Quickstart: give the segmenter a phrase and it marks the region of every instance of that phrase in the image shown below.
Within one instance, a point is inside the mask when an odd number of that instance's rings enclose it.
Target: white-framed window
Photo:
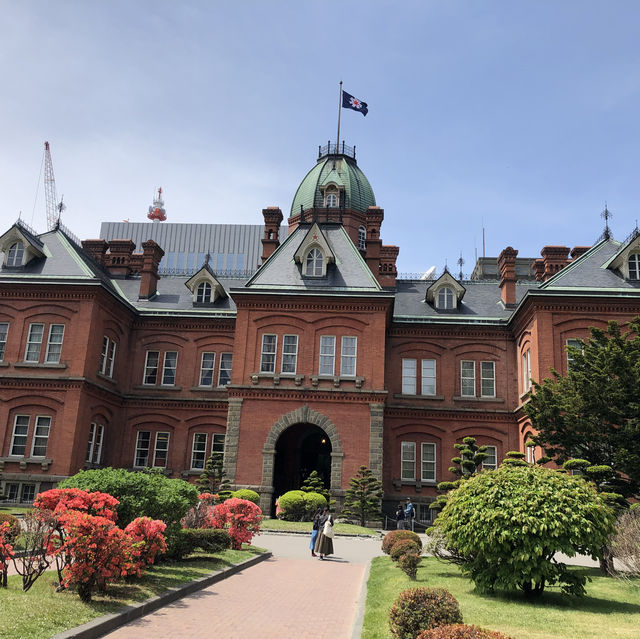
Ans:
[[[281,372],[286,373],[295,374],[297,367],[298,341],[298,335],[284,335],[283,338]]]
[[[208,437],[206,433],[194,433],[193,439],[190,468],[193,470],[204,470],[207,456],[207,441]]]
[[[402,358],[402,394],[411,395],[416,395],[417,365],[417,360],[412,358]]]
[[[230,379],[232,368],[232,361],[233,357],[232,353],[221,353],[220,358],[220,365],[218,386],[225,386],[230,383]]]
[[[134,463],[134,467],[144,467],[148,466],[151,437],[151,431],[138,431],[137,435],[135,452]]]
[[[331,190],[326,193],[325,198],[325,208],[338,208],[338,195],[335,190]]]
[[[10,456],[17,456],[24,457],[26,452],[26,448],[30,418],[29,415],[15,415],[14,424],[10,449]]]
[[[210,283],[206,281],[199,283],[196,290],[196,303],[211,303],[212,288]]]
[[[113,377],[113,372],[116,352],[117,346],[116,342],[112,340],[108,337],[104,335],[103,340],[100,363],[99,372],[108,377]]]
[[[640,280],[640,253],[634,253],[629,256],[628,260],[629,278],[631,280]]]
[[[495,389],[495,362],[491,361],[481,361],[481,397],[495,397],[496,394]]]
[[[566,340],[566,346],[568,347],[570,346],[578,349],[582,352],[584,352],[584,346],[581,340],[576,338],[570,338]],[[567,349],[567,370],[570,369],[574,361]]]
[[[323,276],[323,253],[317,248],[312,248],[307,254],[305,262],[305,275],[309,276],[318,277]]]
[[[343,336],[341,339],[341,352],[340,375],[343,376],[356,376],[357,347],[357,337],[353,336]]]
[[[23,262],[24,246],[22,242],[16,242],[11,245],[7,254],[6,262],[6,266],[12,267],[21,266]]]
[[[167,466],[170,432],[156,432],[155,439],[154,457],[153,462],[153,467],[160,468],[166,468]]]
[[[35,484],[28,484],[24,483],[26,484],[21,484],[21,488],[20,501],[23,503],[33,502],[35,498]]]
[[[527,349],[522,355],[522,365],[523,387],[523,393],[529,391],[531,387],[531,366],[530,349]]]
[[[334,375],[335,365],[335,336],[325,335],[320,337],[319,375]]]
[[[44,332],[44,324],[38,323],[34,323],[29,325],[29,330],[28,334],[24,360],[26,362],[39,362],[40,358],[41,348]]]
[[[430,504],[416,504],[417,516],[418,521],[424,524],[429,524],[433,523],[434,514],[434,510],[428,506]]]
[[[46,363],[59,363],[60,360],[65,328],[64,324],[51,324],[49,328],[49,333],[45,359]]]
[[[51,417],[47,416],[37,416],[35,423],[34,434],[32,444],[32,450],[31,457],[45,457],[49,437],[51,421]]]
[[[434,443],[426,442],[421,444],[421,480],[425,482],[436,482],[436,444]]]
[[[273,334],[263,334],[262,340],[260,372],[267,373],[275,373],[275,364],[277,344],[277,335]]]
[[[159,351],[147,351],[146,354],[145,364],[143,380],[143,384],[148,385],[157,385],[159,364]]]
[[[416,479],[416,442],[401,442],[401,480],[406,480],[411,481]]]
[[[199,382],[199,386],[206,386],[208,387],[213,385],[215,364],[215,352],[202,352]]]
[[[104,425],[95,423],[90,424],[88,443],[86,458],[85,462],[92,464],[100,464],[102,457],[102,451],[104,435]]]
[[[358,248],[361,250],[366,250],[366,229],[364,226],[360,226],[358,230]]]
[[[0,325],[0,361],[4,360],[7,339],[9,326],[9,322],[2,322]]]
[[[482,462],[482,466],[484,470],[497,470],[497,447],[492,445],[488,445],[486,449],[487,458]]]
[[[451,288],[447,287],[443,287],[438,290],[437,297],[436,308],[440,310],[450,310],[454,309],[455,305],[455,297],[453,292]]]
[[[174,386],[176,377],[177,363],[178,353],[175,351],[166,351],[164,355],[164,359],[162,377],[162,385],[167,386]]]
[[[526,446],[526,461],[530,464],[534,464],[535,462],[535,447],[533,446]],[[529,438],[525,438],[525,442],[527,439]]]
[[[436,394],[436,359],[422,359],[422,367],[421,372],[422,376],[421,385],[421,394],[427,396],[431,396]]]
[[[475,397],[475,361],[461,360],[461,396],[466,397]]]
[[[226,434],[222,433],[214,433],[212,436],[212,442],[211,453],[219,455],[224,456],[224,450]]]

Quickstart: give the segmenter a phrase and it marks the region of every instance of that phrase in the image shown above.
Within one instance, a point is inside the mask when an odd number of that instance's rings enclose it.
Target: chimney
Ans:
[[[542,259],[538,258],[533,262],[532,266],[534,273],[536,281],[543,281],[544,277],[544,269],[545,271],[544,263]]]
[[[136,244],[129,239],[114,239],[109,242],[109,253],[106,257],[105,263],[112,275],[121,275],[127,277],[130,273],[130,264],[131,256]]]
[[[576,260],[589,250],[592,247],[586,246],[576,246],[571,250],[570,255],[572,259],[572,260]]]
[[[544,274],[543,279],[546,281],[569,263],[568,255],[569,253],[569,248],[564,246],[546,246],[542,249],[541,253],[544,265]]]
[[[499,285],[501,292],[501,297],[503,304],[507,307],[515,306],[516,302],[516,282],[515,267],[518,251],[509,246],[500,253],[498,260],[498,265],[500,272],[500,281]]]
[[[380,239],[380,230],[382,222],[384,218],[384,210],[376,206],[370,206],[366,212],[366,243],[365,260],[374,276],[377,278],[380,270],[380,260],[382,243]]]
[[[142,243],[143,253],[143,264],[141,272],[141,278],[139,296],[140,299],[149,299],[156,295],[157,291],[157,283],[160,278],[158,274],[159,263],[164,255],[164,252],[157,243],[151,240]]]
[[[105,256],[108,246],[107,242],[102,239],[88,239],[81,242],[83,248],[100,266],[104,266],[105,260]]]
[[[265,232],[262,241],[263,249],[261,258],[263,263],[272,255],[279,245],[279,231],[283,216],[281,209],[278,207],[268,207],[262,211],[265,223]]]
[[[381,248],[380,267],[377,276],[378,281],[382,287],[395,287],[397,276],[396,260],[399,253],[399,247],[392,245],[383,245]]]

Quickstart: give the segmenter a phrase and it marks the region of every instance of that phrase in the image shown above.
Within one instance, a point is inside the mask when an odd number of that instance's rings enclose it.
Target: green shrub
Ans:
[[[91,492],[97,491],[108,493],[119,500],[117,525],[123,528],[137,517],[146,516],[164,521],[167,525],[180,521],[191,507],[197,503],[199,494],[197,487],[181,479],[170,479],[160,472],[154,471],[128,471],[124,469],[106,468],[102,469],[82,471],[60,483],[58,488],[77,488]]]
[[[382,551],[388,555],[396,542],[402,539],[409,539],[415,542],[418,546],[420,551],[422,548],[422,542],[418,534],[408,530],[395,530],[386,534],[382,542]]]
[[[396,639],[415,639],[421,631],[448,624],[462,623],[462,617],[457,600],[446,590],[439,588],[416,588],[403,591],[396,600],[389,610],[389,619],[392,636]]]
[[[327,500],[322,494],[311,492],[304,492],[305,512],[305,520],[312,520],[313,517],[318,508],[324,508],[328,505]]]
[[[389,554],[392,560],[397,562],[400,557],[401,556],[408,553],[420,554],[420,548],[413,539],[400,539],[393,545],[391,549]]]
[[[19,535],[20,531],[20,527],[19,520],[15,516],[8,513],[4,513],[0,512],[0,525],[4,522],[9,522],[10,526],[8,535],[11,540],[15,539]]]
[[[188,545],[193,549],[199,548],[205,551],[214,553],[227,549],[231,547],[231,539],[229,534],[226,530],[198,528],[199,529],[184,529],[182,532],[187,541]]]
[[[259,506],[260,499],[260,495],[256,491],[249,489],[240,489],[232,492],[232,497],[247,500]]]
[[[398,560],[398,565],[403,572],[413,580],[416,580],[418,566],[422,559],[418,553],[410,550],[410,551],[400,556]]]
[[[456,624],[440,626],[429,630],[424,631],[418,635],[417,639],[512,639],[500,632],[485,629],[474,625]]]
[[[289,521],[303,521],[306,516],[306,504],[305,497],[306,493],[300,490],[293,490],[285,493],[278,499],[278,503],[282,511],[278,516],[281,519]]]
[[[168,560],[179,560],[191,554],[195,549],[192,538],[187,534],[185,529],[176,524],[172,524],[166,528],[164,535],[167,545],[167,551],[164,555],[158,556],[157,561],[160,562]]]

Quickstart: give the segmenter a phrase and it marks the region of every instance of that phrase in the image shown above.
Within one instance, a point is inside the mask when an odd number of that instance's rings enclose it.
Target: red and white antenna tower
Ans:
[[[155,197],[151,206],[149,206],[147,217],[154,222],[159,221],[166,221],[166,211],[164,207],[164,202],[162,198],[162,189],[163,188],[159,187],[157,193],[157,197]]]
[[[62,211],[66,208],[61,198],[60,202],[57,202],[55,179],[54,175],[49,143],[48,141],[45,141],[45,156],[44,179],[45,198],[46,202],[47,226],[47,230],[53,230],[59,221]]]

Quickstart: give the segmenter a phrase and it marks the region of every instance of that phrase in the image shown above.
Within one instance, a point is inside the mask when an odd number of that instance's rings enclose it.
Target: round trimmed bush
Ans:
[[[20,527],[19,520],[15,516],[8,513],[0,513],[0,524],[4,522],[9,522],[10,526],[8,535],[12,540],[19,535],[20,531]]]
[[[416,552],[412,552],[410,551],[400,556],[398,560],[398,565],[403,572],[413,580],[416,580],[418,566],[422,559],[420,555]]]
[[[227,530],[207,528],[198,528],[196,529],[183,529],[182,533],[187,538],[188,544],[192,549],[199,548],[207,552],[216,553],[231,547],[231,538]]]
[[[305,516],[307,520],[312,520],[313,516],[318,508],[324,508],[328,505],[327,500],[322,494],[311,492],[304,492],[305,510]]]
[[[243,499],[251,502],[259,506],[260,496],[256,491],[249,489],[240,489],[233,492],[232,495],[235,498]]]
[[[300,490],[293,490],[285,493],[278,499],[279,507],[283,510],[277,517],[289,521],[303,521],[306,515],[306,509],[305,492]]]
[[[429,630],[421,632],[416,639],[512,639],[500,632],[485,629],[474,625],[458,624],[440,626]]]
[[[386,534],[382,542],[382,551],[388,555],[396,542],[405,539],[413,540],[418,546],[420,551],[422,548],[422,543],[418,534],[408,530],[395,530]]]
[[[396,639],[415,639],[421,631],[448,624],[462,623],[463,621],[458,602],[447,590],[439,588],[427,588],[423,587],[402,591],[389,611],[389,621],[392,636]]]
[[[393,561],[398,561],[401,556],[406,554],[411,553],[419,555],[421,550],[414,540],[410,539],[399,539],[393,546],[389,554]]]

